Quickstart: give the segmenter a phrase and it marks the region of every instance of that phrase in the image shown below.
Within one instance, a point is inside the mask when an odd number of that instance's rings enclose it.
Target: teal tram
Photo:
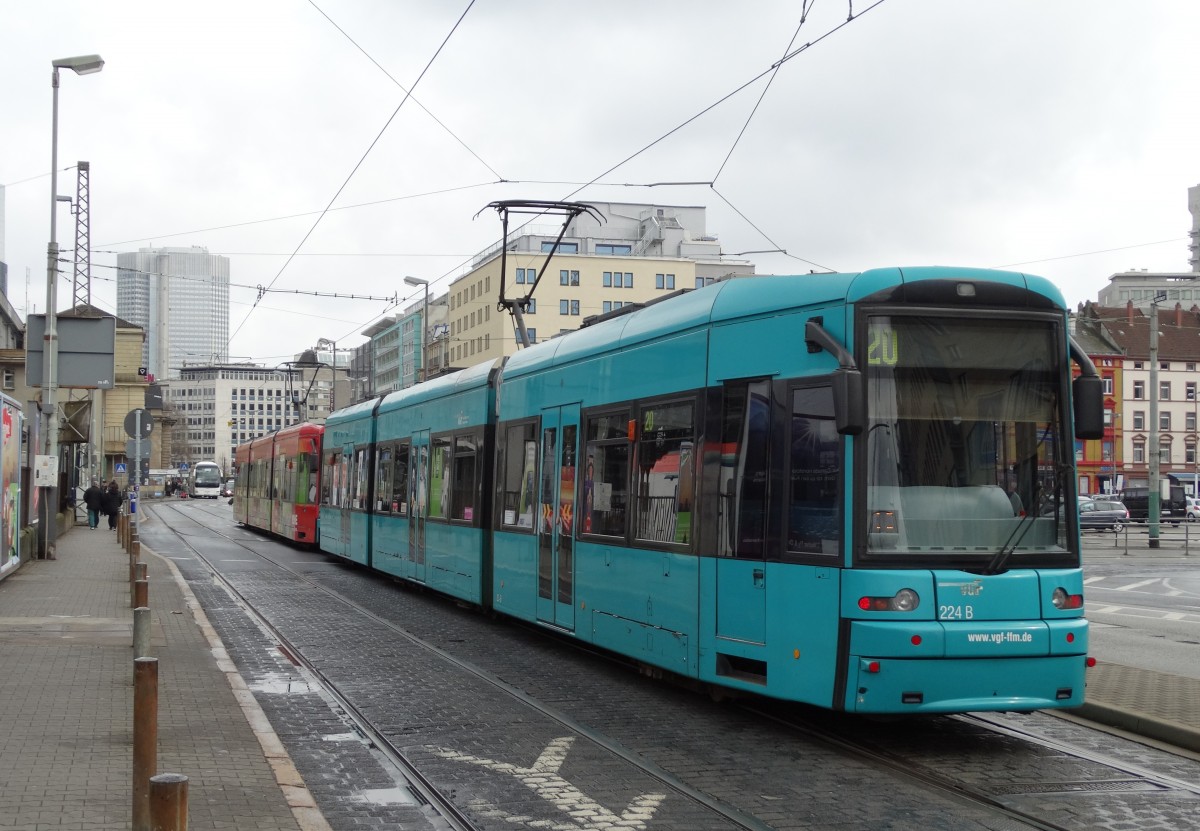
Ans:
[[[1096,437],[1102,429],[1101,382],[1091,361],[1072,343],[1061,293],[1044,279],[1017,273],[951,268],[921,268],[731,280],[595,318],[586,327],[498,359],[331,414],[323,436],[319,544],[325,552],[632,658],[650,671],[687,677],[730,693],[751,693],[857,713],[932,713],[1079,707],[1089,660],[1073,464],[1075,439]]]

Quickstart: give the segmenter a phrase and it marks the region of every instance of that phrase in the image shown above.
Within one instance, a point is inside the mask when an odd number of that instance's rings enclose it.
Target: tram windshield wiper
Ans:
[[[1036,517],[1032,514],[1027,514],[1021,518],[1018,524],[992,560],[982,572],[986,575],[998,574],[1005,570],[1007,563],[1025,535],[1033,526],[1033,521]]]

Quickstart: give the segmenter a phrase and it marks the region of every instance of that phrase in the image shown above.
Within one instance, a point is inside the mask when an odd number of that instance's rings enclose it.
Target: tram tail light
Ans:
[[[865,611],[889,611],[910,612],[915,610],[920,604],[919,596],[915,590],[907,588],[899,590],[894,596],[889,597],[867,596],[861,597],[858,602],[859,608]]]
[[[1054,590],[1051,600],[1055,608],[1062,610],[1078,609],[1083,607],[1083,594],[1069,594],[1063,587],[1059,587]]]

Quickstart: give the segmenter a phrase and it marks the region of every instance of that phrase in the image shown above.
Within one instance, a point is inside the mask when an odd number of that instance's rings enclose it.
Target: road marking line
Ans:
[[[1123,591],[1128,591],[1159,582],[1159,578],[1155,578],[1146,580],[1120,587],[1118,587],[1114,590]]]

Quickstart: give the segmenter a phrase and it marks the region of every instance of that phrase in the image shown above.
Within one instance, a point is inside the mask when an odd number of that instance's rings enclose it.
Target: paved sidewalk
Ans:
[[[133,696],[132,614],[128,588],[128,556],[107,528],[92,531],[82,524],[58,539],[57,559],[29,561],[0,584],[0,830],[78,829],[129,829],[131,817],[132,722]],[[166,560],[147,554],[152,631],[151,656],[159,659],[158,771],[189,776],[189,829],[307,830],[328,828],[253,699],[240,680],[204,618]]]
[[[1088,671],[1084,706],[1070,712],[1083,718],[1125,730],[1129,732],[1200,753],[1200,680],[1108,663],[1099,663]]]

